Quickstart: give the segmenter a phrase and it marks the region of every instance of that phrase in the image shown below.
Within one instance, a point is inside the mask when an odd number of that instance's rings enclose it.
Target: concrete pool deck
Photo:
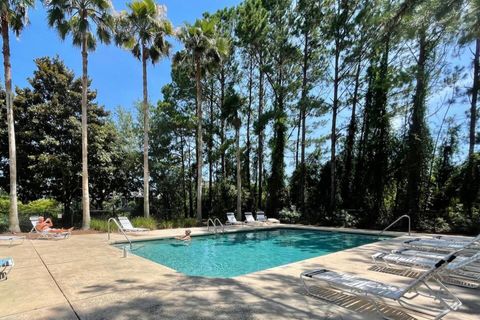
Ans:
[[[370,244],[230,279],[216,279],[187,276],[146,259],[131,254],[126,258],[122,258],[122,251],[110,245],[105,234],[74,235],[68,240],[25,240],[23,244],[10,246],[0,243],[0,257],[12,256],[16,264],[7,281],[0,281],[0,319],[200,319],[380,319],[369,303],[343,295],[336,295],[322,288],[323,293],[336,301],[331,303],[308,296],[299,280],[299,274],[304,271],[321,267],[354,273],[363,277],[400,285],[410,282],[409,278],[373,271],[370,255],[377,251],[395,248],[403,237]],[[460,309],[447,315],[445,319],[477,319],[480,312],[480,289],[468,289],[448,286],[463,303]],[[135,240],[143,240],[149,238],[169,237],[181,234],[184,229],[154,230],[130,237]],[[421,314],[399,312],[391,308],[390,313],[397,319],[424,319]],[[191,228],[194,235],[207,233],[206,228]],[[120,234],[114,234],[112,238],[115,242],[125,240]],[[254,227],[229,227],[228,230],[250,229]],[[340,231],[336,228],[314,228],[318,229]]]

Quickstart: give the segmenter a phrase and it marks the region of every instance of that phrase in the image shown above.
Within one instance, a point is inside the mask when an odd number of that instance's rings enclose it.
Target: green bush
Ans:
[[[196,227],[197,225],[197,220],[194,218],[181,218],[183,219],[168,220],[164,220],[160,221],[159,226],[160,229],[184,228]]]
[[[159,228],[162,229],[169,229],[174,228],[174,221],[170,220],[164,220],[159,223]]]
[[[280,220],[285,221],[286,221],[289,223],[296,223],[299,219],[301,217],[301,213],[300,212],[296,210],[295,206],[291,206],[291,208],[289,209],[284,208],[279,214]]]
[[[154,218],[150,217],[151,218],[141,217],[136,217],[132,219],[131,218],[131,222],[134,227],[141,228],[147,228],[153,230],[157,229],[157,222]]]
[[[27,232],[31,229],[32,226],[29,220],[29,216],[38,216],[42,215],[51,218],[54,224],[57,224],[57,218],[58,214],[62,212],[60,204],[56,200],[52,199],[37,199],[39,200],[32,201],[26,204],[21,203],[23,202],[18,201],[18,207],[19,221],[20,227],[22,231]],[[8,196],[0,196],[0,232],[5,232],[8,228],[8,220],[10,201]]]
[[[91,229],[103,232],[108,232],[108,224],[107,220],[93,218],[92,220],[91,218],[90,227]],[[111,223],[110,226],[112,232],[114,232],[118,231],[118,228],[116,224],[115,223]]]

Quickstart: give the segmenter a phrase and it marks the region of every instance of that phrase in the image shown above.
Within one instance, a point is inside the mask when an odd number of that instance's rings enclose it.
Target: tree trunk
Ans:
[[[308,90],[307,86],[308,82],[307,74],[308,70],[309,50],[309,34],[307,30],[304,36],[304,42],[302,76],[302,86],[301,99],[300,118],[301,136],[300,169],[300,209],[302,213],[305,213],[305,192],[306,172],[305,159],[306,137],[306,106],[307,100]]]
[[[82,172],[82,213],[83,211],[82,229],[87,230],[90,228],[90,206],[89,191],[88,168],[88,135],[87,124],[88,112],[87,108],[88,74],[87,72],[88,68],[88,63],[87,40],[86,34],[82,34],[82,101]]]
[[[143,81],[143,101],[144,123],[144,144],[143,148],[144,168],[144,193],[143,191],[144,199],[144,217],[148,218],[150,217],[149,204],[149,164],[148,160],[149,144],[149,112],[148,99],[147,76],[147,61],[148,57],[146,51],[145,45],[142,45],[142,59]]]
[[[263,189],[263,124],[260,123],[262,118],[263,113],[264,93],[264,73],[262,69],[262,64],[263,62],[262,55],[260,55],[259,64],[259,96],[258,115],[259,123],[260,127],[258,133],[258,149],[257,153],[258,161],[258,209],[262,209],[263,205],[262,201]]]
[[[180,155],[181,153],[181,166],[182,186],[182,196],[183,200],[184,216],[186,218],[188,218],[187,197],[186,193],[185,172],[185,166],[184,141],[183,134],[180,134],[180,141],[181,147],[180,145],[181,150]]]
[[[236,176],[237,194],[237,203],[236,207],[237,215],[237,220],[240,221],[242,220],[242,192],[241,171],[241,160],[240,139],[240,135],[239,130],[240,132],[240,127],[239,125],[235,127],[236,133],[235,131],[236,135],[235,134],[236,142],[236,163],[237,161],[236,168],[237,173],[236,171],[237,178]]]
[[[210,213],[212,210],[213,196],[212,191],[213,181],[213,145],[214,111],[213,104],[214,106],[214,82],[212,79],[211,83],[210,94],[210,135],[208,143],[208,155],[209,167],[208,198],[209,207]]]
[[[331,213],[335,212],[336,202],[336,122],[338,107],[338,96],[339,80],[339,64],[340,50],[338,41],[337,39],[335,45],[334,80],[334,87],[333,98],[332,115],[331,138],[331,180],[330,193],[330,211]]]
[[[343,188],[344,198],[349,200],[351,193],[351,186],[353,179],[352,175],[353,165],[353,153],[354,149],[355,137],[357,129],[356,108],[358,101],[358,92],[360,84],[360,80],[361,64],[362,55],[359,53],[359,60],[357,63],[357,67],[355,77],[355,81],[353,97],[352,105],[351,116],[348,128],[348,132],[346,141],[345,160],[345,168]]]
[[[193,176],[193,170],[191,162],[191,148],[190,143],[188,143],[187,147],[188,155],[187,153],[188,163],[188,167],[189,173],[188,177],[189,197],[189,216],[193,218],[194,214],[193,203],[193,185],[192,181],[194,177]]]
[[[225,151],[224,145],[225,139],[225,120],[222,116],[220,120],[221,124],[220,133],[221,137],[220,138],[222,151],[221,149],[221,169],[222,179],[225,179],[226,175]],[[221,113],[223,112],[225,95],[225,76],[223,66],[220,73],[220,107]]]
[[[245,178],[247,189],[249,194],[247,206],[248,210],[252,210],[252,199],[251,190],[250,161],[251,145],[250,136],[251,114],[252,110],[251,110],[253,99],[253,59],[251,59],[249,66],[249,83],[248,87],[249,93],[247,113],[246,136],[245,164]]]
[[[7,121],[8,131],[9,155],[9,166],[10,188],[9,220],[9,231],[14,232],[20,232],[17,202],[17,179],[16,156],[16,147],[14,121],[13,100],[10,57],[9,36],[9,24],[7,12],[3,12],[1,18],[3,46],[4,68],[4,72],[6,95]]]
[[[203,145],[202,120],[202,100],[201,67],[200,62],[198,57],[195,58],[196,76],[196,86],[197,128],[197,146],[196,150],[197,158],[197,195],[196,218],[200,224],[202,220],[202,175],[203,159],[202,155]]]
[[[410,127],[408,137],[408,150],[406,162],[407,170],[407,193],[408,213],[412,219],[412,225],[416,226],[418,221],[418,216],[421,205],[421,201],[423,189],[422,185],[424,182],[424,174],[423,170],[425,165],[426,157],[424,144],[428,142],[425,139],[426,132],[425,117],[425,101],[427,80],[426,77],[427,47],[425,29],[419,32],[419,54],[417,59],[416,82],[415,94],[413,100],[413,108]]]
[[[473,82],[472,91],[471,105],[470,114],[470,123],[469,144],[469,156],[473,155],[475,146],[476,134],[477,103],[479,87],[480,67],[479,63],[480,57],[480,38],[476,38],[476,48],[473,62],[474,68]]]

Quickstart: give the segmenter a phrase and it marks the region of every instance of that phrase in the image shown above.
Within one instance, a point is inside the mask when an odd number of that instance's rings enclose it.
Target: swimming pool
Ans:
[[[143,257],[190,276],[197,276],[221,278],[229,278],[315,257],[381,240],[377,236],[336,232],[328,232],[302,229],[278,228],[279,229],[259,230],[193,237],[191,243],[186,243],[173,239],[167,239],[138,242],[134,242],[133,254]]]

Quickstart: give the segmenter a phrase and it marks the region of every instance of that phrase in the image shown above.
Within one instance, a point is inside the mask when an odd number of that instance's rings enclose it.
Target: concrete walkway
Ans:
[[[185,276],[159,264],[134,255],[123,258],[121,250],[110,245],[105,234],[73,235],[69,240],[27,240],[23,244],[10,247],[6,244],[0,244],[0,257],[12,256],[16,264],[7,281],[0,281],[0,319],[174,319],[380,319],[369,304],[357,299],[353,299],[324,290],[335,302],[330,303],[307,296],[299,280],[299,275],[302,271],[322,267],[351,272],[369,278],[400,285],[407,283],[409,278],[373,271],[370,255],[380,249],[390,249],[398,246],[399,238],[371,244],[299,262],[230,279],[215,279]],[[460,310],[449,314],[445,319],[477,319],[480,312],[480,289],[466,289],[451,286],[452,290],[464,303]],[[136,240],[160,237],[169,237],[183,233],[182,229],[154,231],[131,237]],[[406,314],[396,309],[390,309],[393,316],[399,319],[424,319],[418,314]],[[206,228],[193,228],[193,234],[206,233]],[[122,237],[116,234],[114,240],[121,241]]]

